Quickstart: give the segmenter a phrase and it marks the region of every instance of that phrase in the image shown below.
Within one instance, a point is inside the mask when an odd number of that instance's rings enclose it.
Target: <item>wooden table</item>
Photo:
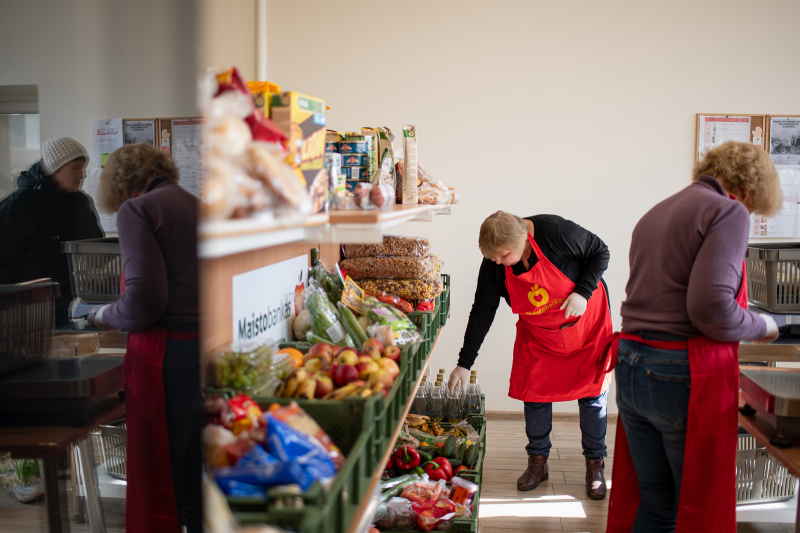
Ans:
[[[796,344],[768,344],[764,345],[745,342],[739,344],[738,355],[739,362],[767,362],[769,366],[774,367],[777,362],[800,362],[800,345]]]
[[[793,444],[791,448],[781,449],[770,444],[770,438],[777,433],[774,427],[758,414],[751,416],[745,416],[740,412],[738,416],[739,424],[761,445],[794,476],[800,478],[800,431],[784,430],[784,434],[793,439]],[[795,524],[795,532],[800,533],[800,501],[799,501]],[[740,400],[740,406],[744,402]]]
[[[44,464],[44,476],[49,533],[70,532],[69,516],[67,512],[66,491],[60,490],[57,472],[57,458],[63,455],[70,444],[77,443],[82,458],[81,467],[85,485],[87,508],[92,532],[105,531],[103,512],[97,491],[96,472],[92,465],[93,457],[93,447],[89,434],[94,428],[111,423],[126,414],[123,400],[117,400],[101,411],[94,419],[93,423],[84,427],[62,426],[0,426],[0,450],[11,453],[12,458],[41,459]],[[74,477],[77,472],[71,472]]]

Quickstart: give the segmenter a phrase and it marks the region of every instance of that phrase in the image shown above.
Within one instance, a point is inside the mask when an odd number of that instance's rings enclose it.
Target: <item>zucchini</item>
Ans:
[[[345,329],[352,338],[356,348],[360,351],[362,350],[363,343],[367,341],[368,337],[359,323],[352,311],[343,303],[339,302],[340,312]]]
[[[457,438],[453,435],[449,435],[445,441],[443,449],[445,457],[451,458],[456,456],[457,446]]]
[[[388,489],[382,493],[381,500],[383,503],[387,502],[396,495],[400,494],[405,487],[414,483],[421,478],[415,474],[409,474],[409,478],[398,484]]]

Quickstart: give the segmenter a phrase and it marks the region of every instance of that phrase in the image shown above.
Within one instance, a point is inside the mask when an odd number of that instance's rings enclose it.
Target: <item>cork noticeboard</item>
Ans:
[[[696,138],[694,150],[694,155],[695,164],[699,159],[701,153],[727,140],[736,140],[750,142],[766,148],[766,143],[768,124],[767,115],[761,114],[756,115],[729,113],[697,113],[696,118]]]

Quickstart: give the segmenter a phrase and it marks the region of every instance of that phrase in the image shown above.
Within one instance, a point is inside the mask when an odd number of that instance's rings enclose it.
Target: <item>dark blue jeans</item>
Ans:
[[[662,350],[629,340],[620,340],[616,369],[617,399],[620,419],[624,427],[639,485],[641,498],[632,533],[660,533],[675,532],[683,465],[691,379],[687,350]]]
[[[167,340],[162,370],[165,398],[167,425],[172,475],[180,523],[186,526],[188,533],[202,533],[202,474],[203,464],[201,444],[202,418],[203,403],[200,382],[199,340]]]
[[[583,455],[590,459],[601,459],[607,457],[607,448],[605,442],[607,423],[607,391],[598,396],[579,399],[580,426],[582,434]],[[552,403],[543,403],[525,402],[524,407],[526,426],[526,432],[529,442],[525,449],[529,455],[542,455],[549,456],[551,446],[550,435],[552,431]]]

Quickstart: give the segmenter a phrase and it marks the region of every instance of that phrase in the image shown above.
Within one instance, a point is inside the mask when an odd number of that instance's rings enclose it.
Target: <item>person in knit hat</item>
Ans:
[[[48,139],[41,147],[41,159],[17,177],[17,189],[0,202],[0,284],[18,283],[41,278],[50,278],[60,283],[61,296],[56,299],[56,325],[68,324],[68,308],[74,297],[70,280],[68,255],[61,252],[61,242],[104,237],[91,197],[80,189],[89,160],[86,150],[78,141],[68,137]]]

